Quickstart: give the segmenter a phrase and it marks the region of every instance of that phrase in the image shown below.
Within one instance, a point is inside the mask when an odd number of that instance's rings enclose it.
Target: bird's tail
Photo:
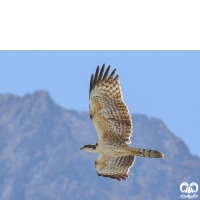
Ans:
[[[133,155],[145,157],[156,158],[164,158],[164,154],[158,151],[154,150],[145,149],[137,148],[132,148]]]

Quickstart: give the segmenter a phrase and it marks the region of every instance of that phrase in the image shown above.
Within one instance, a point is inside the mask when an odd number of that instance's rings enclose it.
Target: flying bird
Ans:
[[[128,108],[122,99],[122,94],[118,79],[119,79],[119,75],[114,76],[116,69],[116,67],[109,76],[110,64],[104,74],[105,64],[103,64],[99,74],[99,65],[97,66],[96,73],[91,75],[90,83],[89,96],[90,103],[89,110],[90,117],[95,127],[97,134],[97,144],[91,144],[85,145],[79,149],[84,150],[90,152],[100,154],[94,164],[98,175],[111,178],[116,179],[120,181],[129,177],[128,173],[135,160],[135,156],[149,157],[154,158],[163,158],[164,156],[161,152],[154,150],[144,149],[131,147],[129,144],[131,143],[130,139],[132,130],[132,124],[131,117],[129,113]]]

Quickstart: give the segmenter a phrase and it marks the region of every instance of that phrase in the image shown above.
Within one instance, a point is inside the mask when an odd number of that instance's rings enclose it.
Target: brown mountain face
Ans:
[[[111,179],[97,176],[94,162],[98,155],[80,151],[80,147],[86,144],[95,144],[97,139],[95,130],[87,112],[82,112],[66,109],[54,103],[54,102],[46,91],[38,91],[32,94],[28,94],[22,97],[9,94],[0,95],[0,200],[36,200],[93,199],[127,199],[148,200],[152,199],[159,200],[174,200],[181,199],[180,185],[183,181],[189,183],[194,182],[200,184],[200,158],[190,154],[189,150],[183,141],[170,132],[161,120],[138,114],[132,114],[133,130],[131,141],[132,146],[141,148],[154,149],[164,153],[164,159],[158,159],[137,157],[134,165],[129,172],[129,180],[120,182]]]

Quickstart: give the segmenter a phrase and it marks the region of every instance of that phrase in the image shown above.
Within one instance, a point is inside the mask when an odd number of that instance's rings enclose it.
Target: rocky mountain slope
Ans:
[[[180,184],[183,182],[196,182],[200,185],[200,158],[190,154],[189,149],[182,140],[169,131],[165,125],[161,120],[138,114],[132,114],[133,130],[131,141],[131,146],[143,148],[155,149],[164,153],[165,159],[156,159],[137,157],[134,165],[131,169],[129,173],[130,178],[126,181],[119,182],[115,180],[97,176],[94,162],[98,155],[78,150],[82,145],[96,143],[96,135],[94,127],[88,113],[65,109],[56,104],[46,91],[38,91],[32,94],[28,94],[22,97],[9,94],[0,95],[0,200],[36,200],[94,199],[98,200],[103,199],[108,199],[112,200],[119,199],[136,199],[175,200],[180,199]]]

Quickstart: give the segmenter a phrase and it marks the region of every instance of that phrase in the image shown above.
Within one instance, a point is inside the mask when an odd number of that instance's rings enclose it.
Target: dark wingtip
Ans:
[[[90,86],[89,97],[90,99],[90,94],[94,86],[94,74],[92,73],[90,81]]]
[[[113,179],[117,179],[115,180],[121,181],[121,178],[123,177],[119,177],[114,175],[107,175],[99,174],[97,171],[98,176],[102,176],[108,178],[106,177]],[[124,176],[123,178],[125,180],[126,180]]]
[[[105,72],[104,77],[103,75],[103,80],[106,80],[109,73],[109,72],[111,65],[109,65]]]
[[[99,83],[99,81],[103,80],[107,80],[107,76],[108,78],[108,79],[112,77],[113,77],[114,73],[115,75],[116,68],[113,70],[109,77],[108,76],[111,65],[108,66],[105,72],[105,74],[104,71],[105,67],[105,63],[101,66],[103,67],[101,69],[99,74],[99,64],[96,69],[95,76],[93,73],[91,76],[90,82],[90,86],[89,93],[91,93],[91,92],[94,88],[97,83]],[[89,97],[90,99],[90,94]],[[104,74],[103,76],[103,72]]]
[[[98,80],[99,70],[99,64],[96,69],[94,80],[94,86],[96,84]]]
[[[116,69],[116,67],[111,73],[108,79],[114,76]]]
[[[102,81],[101,80],[103,76],[105,66],[105,62],[102,67],[100,72],[98,81]]]
[[[126,177],[124,176],[120,176],[120,178],[121,178],[126,181],[127,181]]]

